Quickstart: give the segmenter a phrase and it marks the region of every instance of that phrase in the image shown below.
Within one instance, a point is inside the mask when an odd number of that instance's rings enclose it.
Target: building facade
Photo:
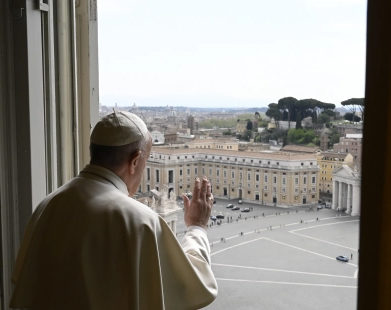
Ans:
[[[211,180],[213,194],[218,198],[229,199],[241,199],[248,202],[258,203],[264,205],[273,205],[286,207],[316,204],[319,198],[318,181],[318,167],[315,154],[301,154],[261,152],[245,152],[204,149],[189,149],[153,148],[144,173],[140,191],[146,193],[154,189],[160,190],[164,186],[168,186],[168,192],[174,191],[177,195],[193,191],[194,179],[198,177],[206,176]]]
[[[165,138],[164,133],[163,133],[159,131],[153,130],[155,131],[151,131],[151,135],[153,144],[164,144],[165,142]]]
[[[238,151],[239,147],[239,141],[236,139],[197,139],[187,144],[190,149],[216,149],[229,150]]]
[[[358,134],[359,135],[349,135],[349,134],[345,137],[341,137],[339,143],[334,144],[333,149],[336,152],[343,153],[347,154],[348,153],[352,154],[354,161],[357,165],[361,164],[362,142],[362,135]]]
[[[338,124],[334,125],[340,135],[344,136],[347,134],[354,134],[363,133],[363,127],[362,123],[358,124]]]
[[[330,151],[326,151],[324,152],[319,152],[317,156],[318,165],[319,169],[319,174],[318,178],[320,194],[324,193],[325,194],[329,194],[329,196],[333,194],[333,172],[344,164],[350,164],[353,162],[353,158],[351,154],[341,153]]]
[[[360,215],[360,203],[361,181],[361,177],[359,171],[354,169],[347,165],[342,165],[341,167],[334,171],[333,178],[333,193],[332,208],[340,211],[344,211],[348,214],[355,215]]]

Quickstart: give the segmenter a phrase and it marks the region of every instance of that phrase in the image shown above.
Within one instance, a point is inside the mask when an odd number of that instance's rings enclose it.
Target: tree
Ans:
[[[332,110],[328,109],[325,110],[321,112],[323,113],[320,114],[325,114],[329,116],[331,118],[335,118],[336,116],[336,112]]]
[[[329,114],[324,112],[320,113],[317,119],[317,123],[320,124],[326,124],[330,123],[330,121],[331,119]]]
[[[288,127],[290,128],[290,121],[292,121],[296,119],[296,106],[298,101],[296,98],[292,97],[284,97],[286,98],[282,98],[279,100],[277,105],[279,109],[284,111],[283,114],[283,116],[285,111],[286,119],[283,117],[284,120],[287,120],[289,123]]]
[[[301,129],[289,129],[287,137],[288,143],[295,144],[299,144],[304,145],[312,143],[313,144],[317,144],[318,140],[317,136],[313,130]]]
[[[271,103],[267,106],[270,108],[266,111],[266,115],[270,118],[272,118],[275,120],[277,128],[278,127],[279,127],[278,121],[280,121],[282,117],[282,114],[278,107],[279,106],[275,103]]]
[[[364,119],[364,110],[365,98],[351,98],[341,102],[341,105],[344,106],[348,107],[352,114],[355,115],[355,114],[357,110],[360,111],[361,115],[361,118]]]
[[[269,108],[265,114],[270,117],[275,119],[277,126],[279,120],[296,121],[296,129],[301,128],[301,123],[303,119],[310,116],[315,124],[319,115],[323,113],[330,113],[329,116],[333,116],[331,114],[335,108],[334,104],[322,102],[318,100],[310,98],[298,100],[293,97],[284,97],[279,100],[277,104],[273,103],[269,104]],[[323,120],[328,117],[322,116]],[[290,122],[289,125],[290,128]]]
[[[329,136],[329,143],[328,147],[333,147],[334,144],[338,143],[341,135],[339,134],[337,129],[332,127],[331,132]]]
[[[247,122],[246,129],[250,131],[253,129],[253,124],[251,120],[249,119],[247,119]]]
[[[240,135],[237,135],[237,137],[239,140],[250,141],[250,139],[252,136],[252,131],[250,130],[246,130],[242,135],[238,134]]]
[[[286,139],[288,130],[278,129],[274,129],[270,130],[265,130],[257,136],[257,141],[267,143],[271,140],[275,140],[281,142],[283,142],[284,146],[286,143]]]
[[[303,99],[299,100],[296,104],[297,113],[296,122],[296,128],[301,128],[301,121],[306,117],[311,116],[314,123],[316,123],[318,118],[318,114],[326,111],[335,109],[335,104],[323,102],[315,99],[309,98],[311,99]]]
[[[352,122],[357,122],[361,121],[361,118],[356,115],[352,113],[348,112],[349,113],[345,113],[344,118],[344,119],[349,121]]]

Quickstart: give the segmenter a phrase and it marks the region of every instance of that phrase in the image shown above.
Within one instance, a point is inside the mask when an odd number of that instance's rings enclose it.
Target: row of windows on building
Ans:
[[[168,170],[168,183],[174,183],[174,170]],[[160,182],[160,170],[155,168],[155,182],[158,183]],[[264,183],[268,183],[269,179],[268,171],[264,171]],[[147,181],[151,181],[151,176],[150,169],[148,166],[147,171]],[[286,177],[284,172],[281,181],[282,185],[286,185]],[[307,185],[307,176],[302,176],[302,184]],[[299,184],[299,178],[297,175],[294,179],[295,185],[298,186]],[[311,178],[311,183],[314,184],[316,183],[316,176],[313,175]],[[260,175],[255,173],[255,181],[258,182],[260,181]],[[277,184],[277,176],[274,175],[272,178],[274,184]],[[191,169],[187,167],[186,171],[188,176],[192,175],[191,174]],[[243,180],[243,173],[239,171],[239,180]],[[247,173],[247,180],[251,182],[251,173]],[[227,177],[227,171],[224,169],[223,174],[224,179],[228,178]],[[194,174],[198,176],[198,169],[196,166],[194,169]],[[220,177],[220,171],[218,168],[216,171],[216,177]],[[231,178],[234,179],[235,177],[235,172],[231,170]],[[179,169],[179,175],[183,177],[183,169]],[[212,176],[212,169],[209,169],[209,175]],[[205,175],[205,171],[203,167],[202,169],[203,175]],[[323,176],[322,179],[323,181]]]
[[[294,192],[295,196],[300,194],[304,195],[308,194],[312,194],[311,198],[315,198],[315,196],[316,188],[312,188],[311,190],[307,192],[306,188],[305,188],[300,192],[298,188],[296,188]],[[187,183],[187,186],[179,185],[179,189],[183,190],[185,186],[186,188],[187,189],[191,189],[191,185]],[[282,187],[280,191],[282,195],[287,194],[287,192],[286,187]],[[265,197],[267,197],[268,186],[265,186],[263,191],[262,192]],[[273,195],[277,194],[277,192],[278,192],[276,187],[273,187],[272,190]],[[228,196],[228,189],[224,187],[224,196]],[[255,200],[259,200],[259,192],[255,192]],[[145,185],[148,193],[151,189],[150,184]],[[231,193],[235,192],[236,188],[231,188]],[[251,190],[248,190],[246,194],[251,195]],[[216,189],[219,190],[221,186],[217,185],[216,184]],[[155,186],[155,189],[159,191],[159,186]],[[141,185],[139,188],[139,192],[141,192]]]
[[[280,162],[278,161],[275,162],[258,160],[242,158],[232,157],[234,158],[218,156],[210,155],[205,155],[204,158],[207,159],[212,159],[212,160],[216,159],[220,160],[231,161],[229,160],[236,162],[240,161],[244,163],[246,162],[251,163],[255,163],[262,164],[262,163],[270,165],[280,165]],[[166,159],[171,160],[171,156],[166,156],[159,154],[160,155],[155,154],[151,154],[150,157],[152,159]],[[176,160],[183,159],[195,159],[195,155],[187,156],[188,155],[184,155],[180,156],[176,156]],[[313,162],[309,162],[309,165],[311,166],[315,163]],[[301,162],[299,165],[304,166],[304,162]]]
[[[326,164],[322,164],[321,166],[322,168],[326,168],[329,166]],[[330,168],[335,168],[335,165],[330,165]]]
[[[329,157],[325,157],[324,160],[331,161],[344,161],[344,158],[339,158]],[[327,165],[326,166],[327,168]]]
[[[233,149],[232,145],[228,145],[225,147],[222,145],[217,145],[216,148],[219,149],[224,149],[231,150]],[[203,145],[201,146],[197,146],[194,148],[198,149],[198,148],[202,149],[206,149],[206,148],[210,149],[212,147],[209,145]],[[179,158],[180,157],[176,158],[179,159]],[[193,157],[194,159],[194,156]]]
[[[308,194],[305,188],[301,193],[299,193],[299,189],[296,188],[294,194],[295,192],[295,195],[303,194],[304,195],[313,193],[312,194],[312,198],[316,197],[315,193],[316,189],[314,188],[310,189],[312,190]],[[255,200],[260,200],[260,194],[259,192],[255,192]],[[283,195],[287,193],[286,188],[287,187],[282,187],[281,190],[281,194]],[[263,192],[264,197],[267,197],[267,186],[265,186],[265,188]],[[228,196],[228,189],[224,187],[224,196]],[[151,189],[150,184],[146,184],[147,191],[148,193]],[[273,195],[277,193],[277,188],[273,186]],[[180,185],[178,189],[184,189],[184,185]],[[251,195],[251,190],[248,190],[246,194]],[[159,191],[159,186],[155,186],[155,190]],[[192,188],[191,187],[189,183],[186,187],[188,189]],[[231,192],[235,192],[235,188],[231,188]],[[221,188],[217,184],[216,188],[217,190]],[[141,184],[138,190],[140,193],[141,191]],[[283,196],[282,198],[284,199],[287,197]]]

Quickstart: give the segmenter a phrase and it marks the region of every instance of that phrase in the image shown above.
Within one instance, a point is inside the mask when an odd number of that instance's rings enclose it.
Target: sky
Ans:
[[[135,103],[139,106],[243,107],[263,107],[284,97],[291,96],[299,99],[312,98],[339,105],[341,101],[354,97],[364,97],[365,77],[366,0],[163,0],[115,0],[117,1],[98,1],[99,78],[100,82],[100,104],[110,106],[114,105],[127,106]]]

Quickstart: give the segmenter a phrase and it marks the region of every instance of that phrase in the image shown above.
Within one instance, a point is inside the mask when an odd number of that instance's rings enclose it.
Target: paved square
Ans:
[[[300,208],[296,210],[267,207],[247,204],[240,207],[251,207],[252,211],[248,213],[235,212],[225,208],[227,201],[219,201],[215,207],[214,214],[222,212],[225,217],[220,225],[213,225],[208,232],[212,247],[212,266],[219,285],[219,293],[216,301],[204,309],[328,309],[341,308],[347,310],[356,308],[359,217],[344,216],[333,210],[324,209],[317,211],[316,209]],[[346,263],[341,263],[334,258],[339,255],[345,255],[353,259]],[[232,216],[232,222],[227,223],[227,218]]]

